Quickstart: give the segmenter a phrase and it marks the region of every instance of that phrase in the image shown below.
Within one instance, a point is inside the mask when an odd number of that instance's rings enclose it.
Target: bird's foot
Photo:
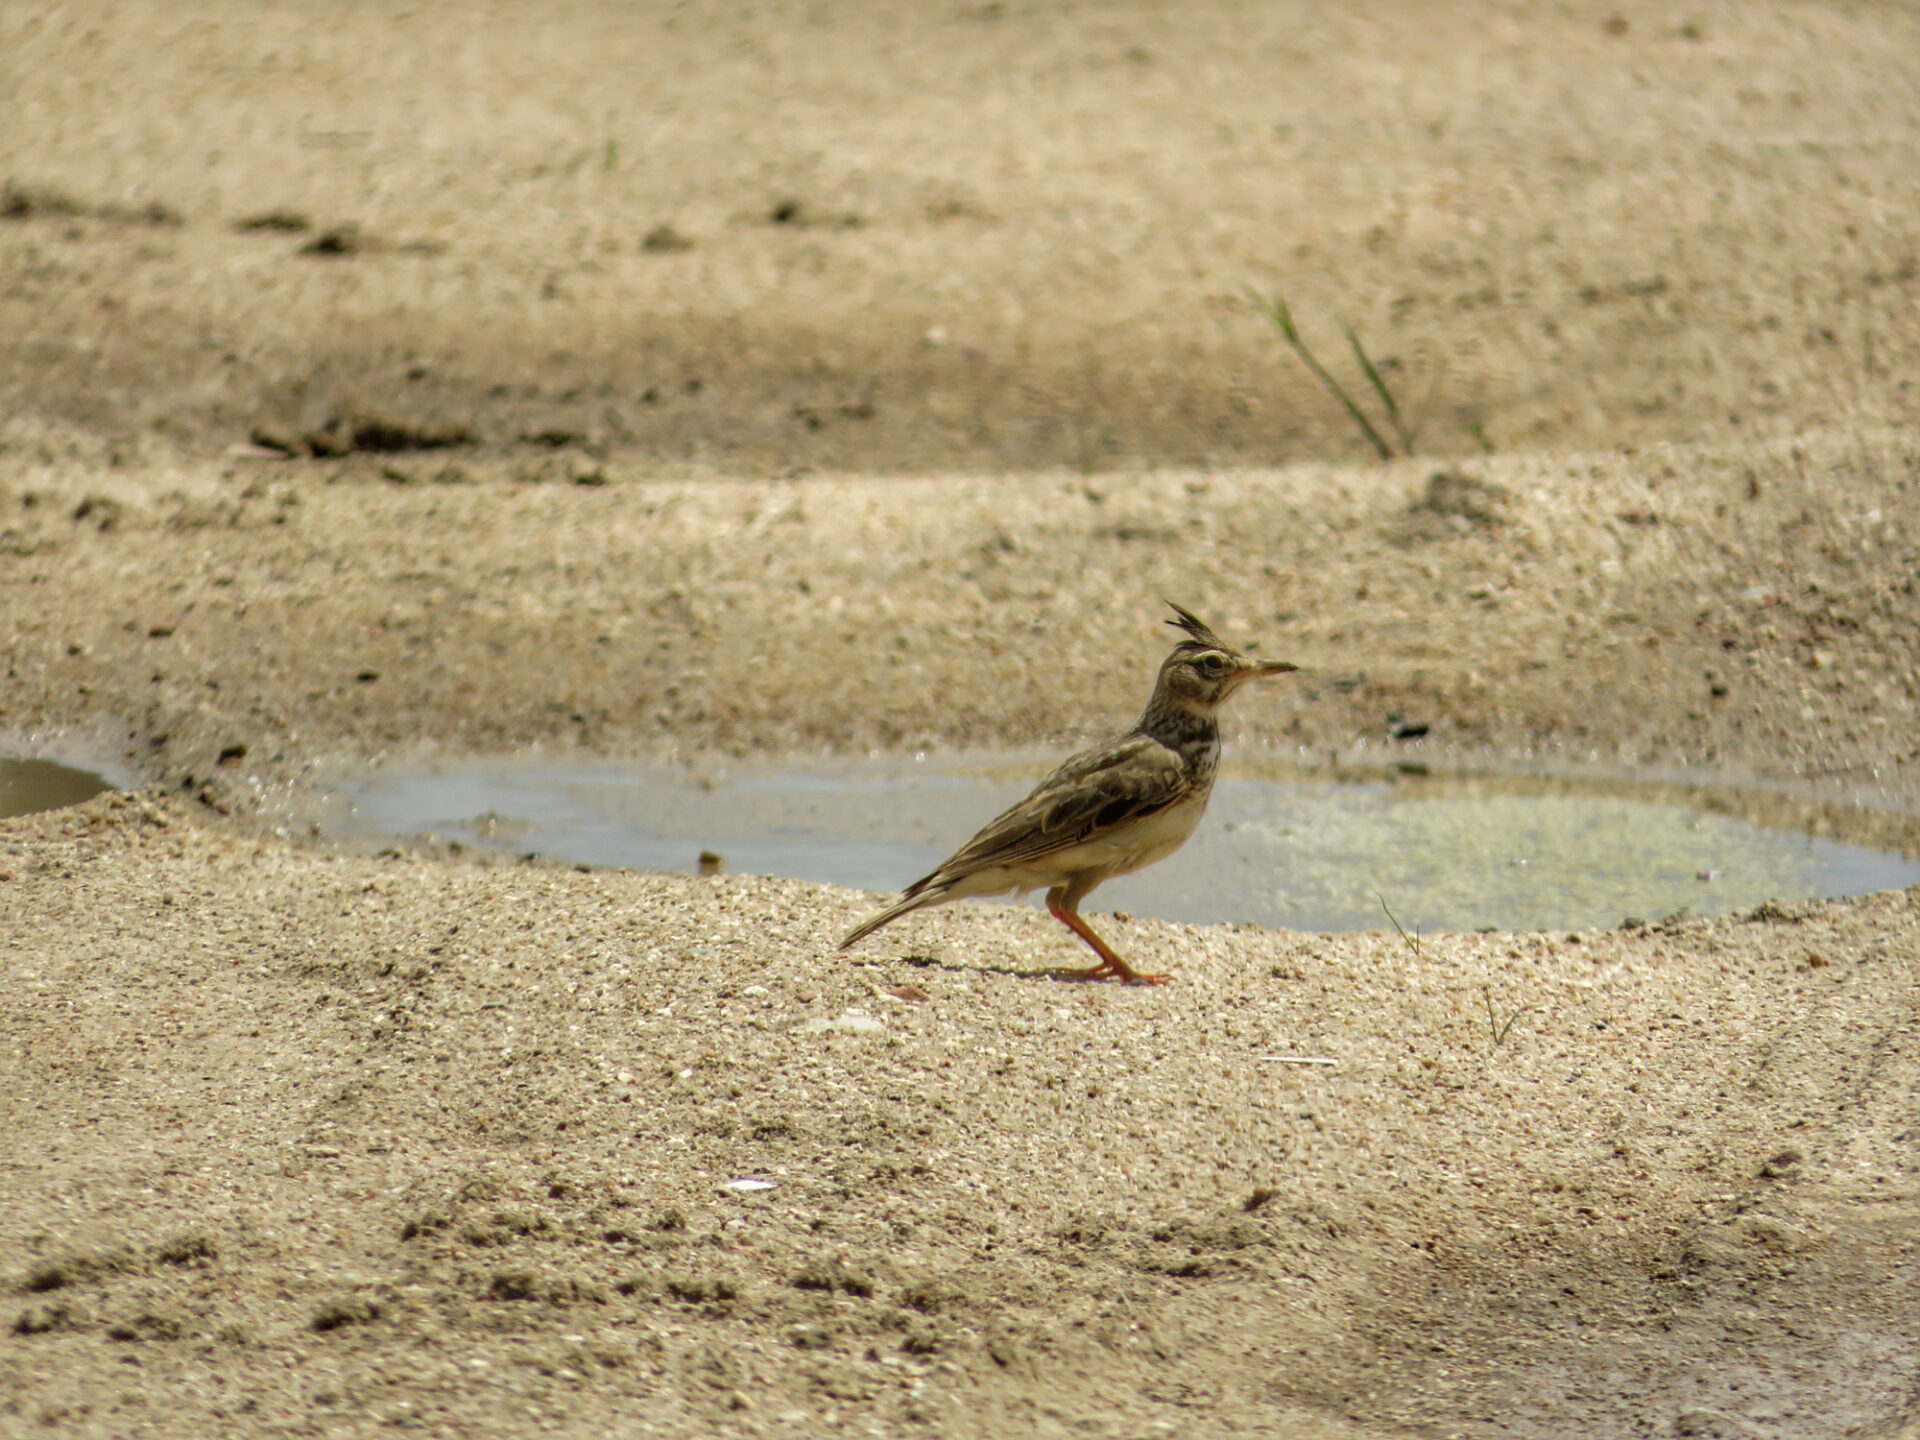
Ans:
[[[1123,961],[1114,959],[1089,968],[1061,968],[1050,972],[1054,978],[1064,981],[1089,982],[1116,979],[1126,984],[1155,986],[1169,984],[1171,977],[1164,974],[1151,974],[1135,971]]]

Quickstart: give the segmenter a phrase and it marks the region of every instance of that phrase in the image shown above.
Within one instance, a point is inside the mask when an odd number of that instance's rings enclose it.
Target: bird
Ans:
[[[1168,600],[1176,618],[1165,622],[1185,635],[1161,664],[1147,706],[1132,730],[1074,755],[1043,779],[1030,795],[992,821],[935,870],[907,887],[896,902],[855,927],[838,947],[844,950],[903,915],[948,901],[1045,889],[1048,910],[1100,956],[1096,966],[1055,972],[1063,978],[1157,985],[1170,977],[1137,972],[1095,932],[1077,908],[1089,893],[1108,879],[1143,868],[1175,852],[1195,830],[1208,803],[1220,758],[1219,710],[1248,681],[1297,671],[1293,662],[1254,659],[1226,643],[1190,611]]]

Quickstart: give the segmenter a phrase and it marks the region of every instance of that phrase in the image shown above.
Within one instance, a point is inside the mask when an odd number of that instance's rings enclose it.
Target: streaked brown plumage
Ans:
[[[1218,709],[1245,681],[1298,669],[1292,663],[1254,660],[1226,644],[1192,613],[1174,604],[1177,619],[1167,622],[1187,635],[1161,665],[1149,703],[1133,731],[1073,756],[1040,783],[1031,795],[990,823],[935,871],[908,887],[897,902],[857,927],[842,942],[843,949],[910,911],[958,899],[1046,888],[1049,911],[1100,955],[1100,965],[1068,973],[1079,978],[1162,984],[1166,977],[1137,973],[1096,934],[1078,912],[1078,904],[1100,883],[1157,861],[1180,847],[1196,827],[1210,795],[1219,760]]]

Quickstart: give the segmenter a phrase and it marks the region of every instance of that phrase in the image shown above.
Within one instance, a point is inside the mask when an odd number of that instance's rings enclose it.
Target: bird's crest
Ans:
[[[1185,632],[1191,640],[1182,644],[1192,644],[1202,648],[1227,649],[1225,645],[1203,621],[1183,607],[1170,601],[1166,601],[1178,618],[1165,622],[1171,626]]]

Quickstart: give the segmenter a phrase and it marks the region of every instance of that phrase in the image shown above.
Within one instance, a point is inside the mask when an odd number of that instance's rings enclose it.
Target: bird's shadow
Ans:
[[[958,974],[995,974],[1016,978],[1072,984],[1102,984],[1113,982],[1125,985],[1129,984],[1111,975],[1094,975],[1083,969],[1064,967],[1027,968],[995,964],[954,962],[923,953],[912,953],[897,957],[898,961],[922,969],[935,969]]]

